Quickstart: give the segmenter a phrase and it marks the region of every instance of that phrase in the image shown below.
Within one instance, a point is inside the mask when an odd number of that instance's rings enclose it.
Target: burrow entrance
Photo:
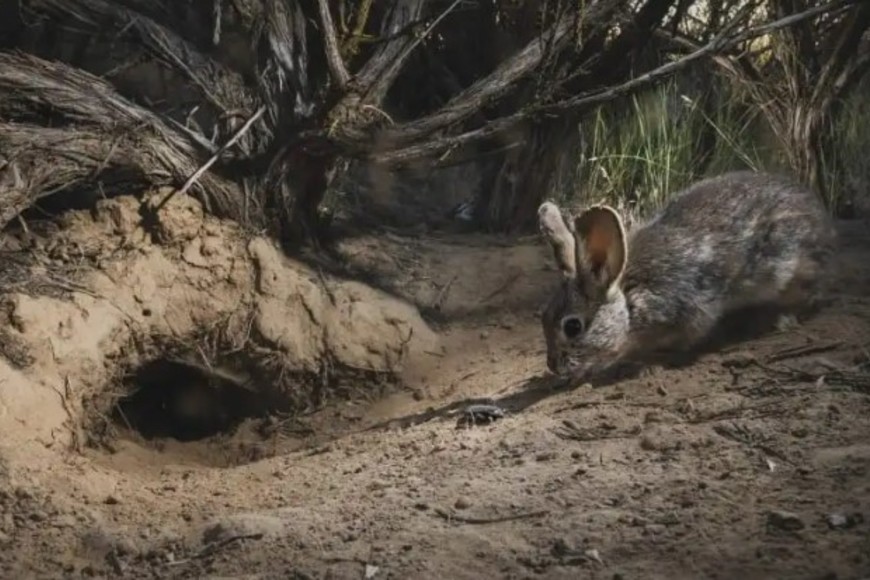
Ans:
[[[87,442],[92,447],[116,453],[118,440],[131,441],[138,445],[215,467],[230,467],[322,443],[345,433],[358,425],[351,419],[337,417],[329,411],[330,404],[351,400],[374,400],[401,386],[395,375],[357,369],[336,368],[325,362],[323,373],[302,373],[276,368],[243,352],[236,358],[212,364],[199,363],[194,355],[177,355],[178,350],[168,349],[173,355],[156,356],[128,370],[123,376],[94,399],[86,422]]]
[[[275,397],[261,391],[249,376],[178,359],[160,358],[146,363],[129,374],[124,381],[126,394],[114,404],[111,417],[116,424],[139,434],[147,440],[171,438],[183,442],[196,441],[223,434],[230,434],[246,419],[266,418],[270,413],[287,410]]]

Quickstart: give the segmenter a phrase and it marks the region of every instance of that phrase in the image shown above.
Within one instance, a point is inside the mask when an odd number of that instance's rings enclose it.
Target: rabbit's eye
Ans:
[[[573,339],[580,335],[583,331],[583,322],[579,317],[571,316],[564,319],[562,323],[562,328],[565,335],[568,339]]]

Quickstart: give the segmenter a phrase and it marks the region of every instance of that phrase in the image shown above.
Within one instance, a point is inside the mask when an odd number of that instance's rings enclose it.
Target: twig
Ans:
[[[440,290],[438,294],[433,302],[432,307],[433,308],[440,311],[444,300],[451,287],[458,278],[458,275],[454,275]]]
[[[213,14],[214,24],[212,42],[214,46],[218,46],[220,44],[222,28],[222,0],[213,0]]]
[[[820,345],[810,345],[781,350],[769,356],[764,361],[768,363],[777,362],[791,358],[795,358],[812,354],[817,354],[834,350],[843,345],[843,341],[836,341],[831,343]]]
[[[490,518],[463,516],[452,514],[442,508],[435,508],[434,513],[449,522],[454,522],[478,525],[496,523],[541,517],[549,514],[549,510],[543,510],[502,516],[488,517]]]
[[[81,452],[81,434],[78,428],[78,424],[75,418],[75,415],[71,406],[72,393],[69,375],[64,376],[64,388],[62,392],[54,386],[51,387],[59,396],[64,410],[67,414],[71,438],[70,447],[76,452]],[[52,347],[52,354],[56,361],[56,356],[53,350],[53,344],[49,343]]]
[[[403,62],[409,53],[415,49],[424,39],[428,37],[441,21],[449,15],[463,0],[455,0],[452,4],[445,9],[440,15],[433,20],[429,26],[420,33],[415,35],[414,40],[394,59],[398,62]]]
[[[166,195],[162,201],[157,206],[154,211],[155,215],[177,194],[184,194],[204,175],[213,164],[217,162],[221,155],[241,138],[266,111],[266,105],[261,105],[258,109],[227,142],[218,149],[213,156],[194,172],[180,189],[176,189]]]
[[[172,562],[168,565],[175,566],[183,565],[197,559],[201,559],[211,555],[233,543],[248,539],[260,540],[264,537],[264,533],[253,533],[251,534],[242,534],[231,536],[222,540],[208,544],[201,550],[189,558]]]
[[[502,284],[483,298],[476,302],[475,306],[479,306],[488,302],[511,287],[516,281],[520,278],[521,274],[517,273],[507,279],[503,284]]]

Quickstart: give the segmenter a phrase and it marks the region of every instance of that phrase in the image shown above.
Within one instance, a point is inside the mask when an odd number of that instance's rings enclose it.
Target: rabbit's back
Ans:
[[[793,287],[812,284],[817,281],[832,249],[833,229],[824,207],[815,193],[787,178],[763,173],[735,172],[700,181],[679,193],[650,221],[633,232],[623,284],[628,300],[641,308],[637,322],[641,326],[659,320],[681,325],[702,314],[714,319],[728,310],[750,304],[777,301]]]

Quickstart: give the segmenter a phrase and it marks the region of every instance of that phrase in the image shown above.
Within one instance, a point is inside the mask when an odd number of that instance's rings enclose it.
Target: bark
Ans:
[[[0,228],[24,207],[43,196],[87,182],[120,180],[143,187],[183,182],[198,166],[206,152],[184,134],[174,129],[159,116],[121,97],[104,81],[80,70],[24,54],[0,53],[0,118],[15,118],[17,123],[6,123],[0,133],[0,197],[5,203]],[[242,219],[242,198],[236,185],[213,174],[206,174],[193,192],[215,213],[236,219]],[[35,125],[43,120],[44,111],[51,111],[52,128]]]

